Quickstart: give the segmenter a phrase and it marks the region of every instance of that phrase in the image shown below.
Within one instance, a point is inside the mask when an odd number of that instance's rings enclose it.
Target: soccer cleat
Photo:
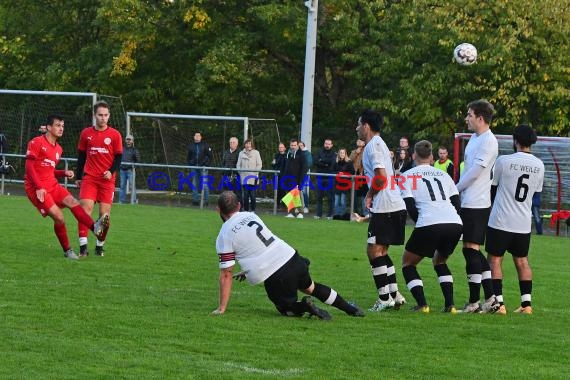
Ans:
[[[80,250],[79,257],[87,257],[89,255],[88,248],[86,244],[80,246]]]
[[[394,309],[397,310],[403,305],[406,304],[406,300],[401,294],[398,290],[394,299]]]
[[[492,314],[496,312],[500,307],[500,303],[496,300],[495,296],[492,296],[481,305],[481,313],[487,313]]]
[[[496,314],[502,315],[506,315],[507,313],[507,311],[505,305],[500,305],[499,309],[496,312]]]
[[[96,250],[95,253],[97,256],[101,256],[101,257],[105,256],[105,252],[103,246],[96,246]]]
[[[304,217],[302,213],[298,213],[300,214],[297,214],[296,218],[301,219],[305,218]]]
[[[306,296],[302,298],[302,302],[306,305],[307,311],[310,315],[311,316],[315,316],[319,318],[320,319],[326,320],[330,320],[331,318],[330,314],[326,311],[317,307],[314,303],[313,299],[309,296]]]
[[[356,309],[352,312],[350,313],[346,313],[352,316],[359,317],[364,317],[365,315],[363,311],[353,302],[349,302],[347,303]]]
[[[443,308],[442,311],[444,313],[457,314],[458,312],[454,305],[450,306],[448,306]]]
[[[533,310],[531,306],[529,306],[523,307],[521,306],[519,307],[513,311],[514,313],[527,314],[533,314]]]
[[[109,214],[103,214],[94,224],[94,229],[93,231],[98,239],[101,241],[105,240],[105,238],[107,231],[109,227]]]
[[[429,313],[430,311],[429,306],[427,305],[422,305],[424,306],[417,305],[410,309],[412,312],[425,313]]]
[[[291,213],[290,213],[286,215],[286,218],[295,218],[295,216]]]
[[[384,311],[388,309],[393,308],[395,304],[393,299],[390,296],[389,299],[385,301],[380,299],[378,299],[375,303],[369,310],[369,311],[374,312],[379,312]]]
[[[76,253],[75,253],[73,249],[72,250],[71,248],[64,252],[64,257],[71,260],[78,260],[79,258]]]
[[[463,309],[457,311],[460,313],[481,313],[481,307],[478,301],[474,303],[466,303]]]

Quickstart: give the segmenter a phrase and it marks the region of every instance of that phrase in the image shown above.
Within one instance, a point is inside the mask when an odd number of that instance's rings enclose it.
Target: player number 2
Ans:
[[[515,199],[519,202],[523,202],[526,200],[529,190],[529,186],[525,183],[523,181],[530,178],[529,174],[523,174],[518,178],[517,185],[515,192]]]
[[[261,232],[263,230],[263,226],[257,222],[255,221],[250,221],[248,224],[249,228],[255,225],[257,226],[256,230],[256,234],[258,238],[262,241],[265,246],[267,247],[276,239],[272,236],[268,239],[265,238]]]

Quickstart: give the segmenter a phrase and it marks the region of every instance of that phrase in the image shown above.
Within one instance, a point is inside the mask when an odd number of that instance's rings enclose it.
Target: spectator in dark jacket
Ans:
[[[339,190],[335,185],[334,204],[334,219],[341,219],[350,220],[350,215],[346,211],[347,203],[347,199],[350,195],[350,188],[345,190]],[[348,156],[346,148],[343,148],[338,151],[337,159],[334,166],[334,171],[337,175],[343,175],[350,176],[354,174],[354,167],[352,162]],[[350,180],[350,178],[346,178],[346,180]]]
[[[287,156],[284,177],[284,181],[280,181],[280,186],[285,184],[286,188],[285,191],[290,191],[292,188],[297,187],[301,188],[307,172],[307,167],[304,153],[300,150],[297,138],[290,139],[290,148]],[[295,217],[295,213],[297,218],[303,218],[302,210],[295,209],[294,212],[290,212],[286,217]]]
[[[272,169],[278,171],[278,177],[280,181],[284,177],[286,165],[287,155],[287,150],[285,144],[280,142],[278,146],[278,152],[275,154],[271,164]],[[283,186],[279,186],[277,183],[277,201],[278,205],[282,205],[281,200],[286,193],[284,190]]]
[[[313,165],[313,158],[311,152],[307,149],[305,144],[303,141],[299,141],[299,144],[300,148],[304,154],[307,166],[307,171],[310,172]],[[302,192],[304,203],[304,207],[303,211],[306,215],[309,211],[308,206],[309,208],[309,186],[304,186],[302,190]]]
[[[321,219],[323,211],[323,200],[326,196],[328,205],[328,211],[327,218],[332,219],[334,208],[334,176],[318,176],[316,185],[317,189],[317,209],[315,219]],[[315,171],[319,173],[334,174],[334,168],[336,161],[337,155],[333,149],[333,141],[328,137],[324,142],[323,147],[314,158]]]
[[[198,130],[194,135],[193,143],[190,144],[188,148],[187,162],[189,166],[209,166],[212,158],[212,150],[208,143],[202,141],[202,133]],[[200,198],[201,196],[199,192],[202,190],[202,186],[200,185],[202,177],[207,175],[207,169],[190,169],[190,173],[195,173],[192,178],[193,184],[192,195],[192,201],[194,205],[200,204]],[[208,185],[204,185],[204,203],[207,204],[209,195],[209,189]]]
[[[141,161],[140,153],[134,145],[134,136],[130,134],[125,137],[125,144],[123,148],[122,162],[120,166],[120,182],[119,203],[127,203],[126,197],[127,189],[127,182],[133,190],[132,195],[132,199],[136,200],[136,189],[132,181],[135,168],[131,163],[136,163]]]

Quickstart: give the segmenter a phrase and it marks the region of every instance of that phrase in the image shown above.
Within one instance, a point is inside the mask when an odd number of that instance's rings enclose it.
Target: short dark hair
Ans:
[[[526,124],[520,124],[514,129],[513,134],[513,139],[517,142],[523,147],[529,147],[533,144],[537,142],[537,135],[535,130],[530,126]]]
[[[429,158],[432,153],[432,143],[426,140],[421,140],[415,144],[414,149],[415,154],[421,159],[424,160]]]
[[[291,143],[296,142],[297,143],[300,141],[296,138],[291,138],[289,142]]]
[[[96,102],[93,107],[94,113],[96,113],[99,108],[105,108],[110,109],[109,104],[105,101],[101,100],[101,101]]]
[[[490,124],[492,120],[494,112],[494,108],[491,103],[484,99],[481,99],[470,102],[467,106],[468,109],[472,109],[474,113],[477,117],[481,116],[487,124]]]
[[[244,142],[244,147],[246,143],[251,143],[253,149],[254,147],[255,149],[255,143],[254,145],[253,139],[246,139]]]
[[[218,200],[218,207],[221,213],[225,215],[229,215],[234,212],[239,211],[239,201],[237,195],[232,191],[224,191],[219,195]]]
[[[57,120],[64,121],[64,120],[63,116],[56,114],[51,114],[47,116],[46,122],[46,126],[49,125],[53,125],[54,121]]]
[[[383,125],[383,115],[378,112],[369,109],[362,111],[360,118],[360,122],[363,124],[368,123],[372,131],[379,132]]]

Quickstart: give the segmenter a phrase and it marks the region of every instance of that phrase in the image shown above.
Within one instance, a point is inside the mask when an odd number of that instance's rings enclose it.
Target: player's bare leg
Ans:
[[[521,297],[521,305],[513,312],[527,314],[532,314],[533,311],[531,305],[532,283],[532,271],[528,262],[528,257],[517,257],[513,256],[513,260],[517,271],[519,282],[519,286]]]
[[[503,278],[502,265],[503,260],[503,256],[496,256],[492,254],[488,254],[487,259],[491,267],[493,287],[496,299],[500,306],[497,312],[499,314],[505,315],[507,312],[504,302],[502,287]]]

